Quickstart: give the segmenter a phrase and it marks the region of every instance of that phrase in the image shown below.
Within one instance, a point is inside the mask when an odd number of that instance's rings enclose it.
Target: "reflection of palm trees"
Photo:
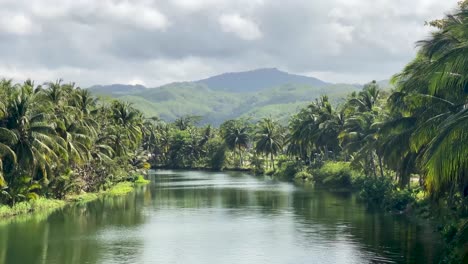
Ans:
[[[354,194],[348,193],[333,193],[317,190],[310,192],[292,192],[292,206],[295,216],[297,229],[301,236],[306,236],[313,240],[317,240],[317,235],[329,241],[334,241],[338,239],[351,240],[354,245],[357,241],[360,246],[375,253],[379,256],[395,259],[395,255],[406,256],[404,262],[411,262],[424,259],[428,263],[436,263],[440,250],[436,241],[440,240],[436,233],[432,232],[430,226],[418,226],[404,218],[397,218],[391,215],[382,214],[379,209],[371,210],[357,200]],[[424,234],[423,237],[415,237],[419,234]]]

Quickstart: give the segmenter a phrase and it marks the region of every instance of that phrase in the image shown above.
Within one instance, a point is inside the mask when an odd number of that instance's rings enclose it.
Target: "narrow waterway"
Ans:
[[[387,214],[368,210],[350,193],[333,193],[314,189],[304,186],[255,177],[242,173],[218,173],[195,171],[159,171],[151,176],[152,181],[150,185],[138,188],[135,192],[123,197],[105,197],[87,204],[71,206],[47,215],[38,215],[0,223],[0,263],[24,264],[127,263],[190,263],[201,264],[282,263],[355,264],[372,263],[437,263],[441,239],[427,226],[411,221],[404,216]]]

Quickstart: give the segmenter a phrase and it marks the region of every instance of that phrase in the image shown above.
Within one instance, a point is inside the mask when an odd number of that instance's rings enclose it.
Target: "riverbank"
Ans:
[[[152,166],[151,169],[156,170],[179,170],[183,171],[184,170],[203,171],[222,172],[228,171],[239,172],[248,172],[253,173],[255,169],[250,168],[224,167],[221,169],[217,169],[206,167],[194,167],[176,168],[168,166]]]
[[[4,205],[0,206],[0,221],[22,216],[31,215],[38,213],[52,212],[56,210],[64,207],[67,205],[75,203],[85,203],[93,201],[105,195],[114,196],[120,196],[125,195],[133,191],[136,186],[146,185],[150,183],[150,181],[143,178],[139,178],[133,182],[126,181],[117,183],[107,190],[104,190],[99,192],[68,195],[62,200],[56,199],[50,199],[43,197],[33,200],[21,202],[18,203],[13,206]]]

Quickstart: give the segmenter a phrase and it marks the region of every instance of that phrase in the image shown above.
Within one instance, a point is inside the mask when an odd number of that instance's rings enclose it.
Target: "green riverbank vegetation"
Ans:
[[[80,197],[86,200],[109,189],[109,193],[126,193],[131,187],[128,182],[145,183],[144,175],[151,165],[147,162],[148,154],[142,147],[143,140],[146,136],[146,121],[142,115],[129,104],[118,101],[101,101],[91,95],[89,91],[77,88],[72,84],[65,84],[60,81],[37,85],[30,79],[21,84],[15,84],[8,80],[1,80],[0,85],[0,202],[1,208],[0,216],[6,216],[61,206],[63,200],[69,197]]]
[[[93,201],[103,196],[122,196],[134,191],[135,186],[148,184],[149,180],[145,180],[143,176],[139,176],[134,182],[128,181],[117,183],[108,189],[89,193],[83,192],[79,194],[73,193],[69,193],[66,197],[60,200],[42,197],[34,199],[26,200],[16,203],[12,206],[8,205],[0,205],[0,223],[2,219],[8,220],[12,217],[18,217],[16,216],[26,217],[30,214],[34,214],[38,213],[46,215],[51,212],[55,211],[57,209],[62,208],[71,203],[77,203],[81,204]]]

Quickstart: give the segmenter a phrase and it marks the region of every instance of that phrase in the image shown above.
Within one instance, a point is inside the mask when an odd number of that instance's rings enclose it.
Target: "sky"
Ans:
[[[378,80],[387,79],[398,71],[413,58],[417,50],[414,42],[428,37],[432,29],[424,25],[425,21],[441,18],[456,7],[456,0],[247,0],[47,0],[0,0],[0,77],[9,78],[19,81],[30,78],[40,82],[62,79],[67,82],[75,82],[83,88],[96,84],[141,84],[152,87],[176,81],[186,81],[202,79],[220,73],[275,67],[285,71],[317,77],[329,82],[352,83],[364,83],[374,79]]]

